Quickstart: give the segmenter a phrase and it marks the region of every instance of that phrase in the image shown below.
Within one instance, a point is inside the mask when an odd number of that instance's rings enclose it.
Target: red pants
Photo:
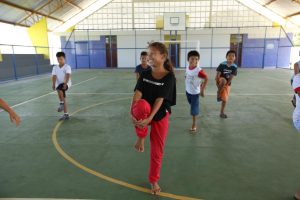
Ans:
[[[154,121],[154,120],[148,125],[151,125],[150,138],[150,163],[149,178],[149,182],[152,183],[158,182],[158,181],[160,177],[160,171],[162,163],[162,159],[163,155],[164,145],[168,130],[168,126],[169,114],[168,112],[167,114],[164,118],[159,121]],[[142,99],[138,101],[132,106],[132,114],[137,120],[144,119],[145,119],[150,115],[151,111],[151,107],[149,103],[145,100]],[[147,136],[148,132],[148,127],[145,127],[142,129],[135,127],[136,133],[139,138],[144,138]]]

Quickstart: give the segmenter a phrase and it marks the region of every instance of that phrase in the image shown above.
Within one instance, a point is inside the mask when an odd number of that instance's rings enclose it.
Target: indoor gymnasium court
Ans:
[[[0,96],[0,150],[0,200],[45,199],[151,200],[155,199],[208,200],[278,200],[300,199],[300,138],[298,121],[300,106],[300,0],[204,0],[196,1],[131,0],[0,0]]]

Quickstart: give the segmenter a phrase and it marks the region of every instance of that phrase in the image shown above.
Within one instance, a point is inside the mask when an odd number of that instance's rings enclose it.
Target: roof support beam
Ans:
[[[63,20],[53,17],[49,15],[46,15],[38,11],[33,10],[19,5],[15,4],[5,0],[1,0],[0,3],[6,4],[7,5],[21,10],[28,11],[32,13],[40,15],[57,21],[63,22]]]
[[[74,7],[75,7],[81,10],[81,11],[84,9],[79,6],[68,0],[64,0],[65,2],[73,6]]]
[[[300,4],[300,0],[292,0],[292,2],[295,2]]]
[[[31,15],[35,14],[33,13],[29,13],[28,15],[20,19],[18,22],[19,23],[25,22],[26,24],[26,20],[31,17],[33,17]],[[49,1],[40,7],[41,8],[36,9],[36,11],[38,11],[52,2],[52,0],[47,0]]]
[[[291,14],[285,17],[285,18],[289,18],[297,15],[300,15],[300,12],[296,12],[296,13]]]
[[[286,20],[282,18],[282,17],[271,11],[271,10],[257,2],[252,0],[253,1],[247,0],[236,0],[239,2],[253,10],[269,19],[273,22],[276,22],[280,24],[281,25],[285,25],[286,21]]]
[[[276,1],[277,0],[272,0],[270,1],[263,5],[266,6],[267,6]]]
[[[98,0],[92,3],[83,10],[67,20],[66,22],[54,28],[54,31],[57,32],[63,32],[67,30],[69,28],[75,25],[84,19],[89,16],[93,13],[107,4],[113,0]]]
[[[22,24],[17,23],[4,20],[0,19],[0,22],[8,24],[20,26],[25,27],[29,27],[29,26]]]

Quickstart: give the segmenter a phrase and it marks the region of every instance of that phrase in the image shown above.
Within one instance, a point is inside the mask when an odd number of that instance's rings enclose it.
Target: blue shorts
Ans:
[[[196,95],[191,94],[190,95],[187,91],[186,94],[188,102],[190,105],[191,106],[190,113],[192,116],[196,116],[199,115],[200,110],[199,105],[199,94],[194,94]]]
[[[300,131],[300,120],[298,119],[294,121],[293,120],[294,126],[297,130],[299,133]]]

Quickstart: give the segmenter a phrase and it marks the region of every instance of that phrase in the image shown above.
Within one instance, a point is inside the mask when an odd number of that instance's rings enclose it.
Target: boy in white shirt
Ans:
[[[291,80],[291,84],[293,84],[293,79],[294,75],[298,74],[300,71],[300,59],[298,62],[294,63],[294,72],[293,76]],[[294,94],[292,101],[291,101],[294,107],[296,107],[296,98]],[[300,55],[300,50],[299,52],[299,57]]]
[[[186,69],[186,79],[185,77],[186,92],[187,100],[191,107],[190,109],[190,113],[192,116],[193,123],[192,124],[192,128],[189,130],[194,133],[197,129],[196,122],[196,118],[199,114],[199,96],[205,97],[204,96],[204,91],[208,82],[208,77],[204,71],[198,66],[198,63],[200,59],[200,55],[197,51],[193,50],[188,53],[188,59],[189,65]]]
[[[300,96],[299,98],[300,92],[300,75],[299,73],[295,75],[293,79],[293,89],[295,93],[296,99],[296,106],[293,113],[293,122],[296,129],[300,132]]]
[[[298,73],[294,75],[293,80],[293,84],[292,82],[294,93],[295,91],[295,98],[296,100],[295,105],[296,103],[295,108],[293,114],[293,121],[294,127],[298,130],[296,131],[300,132],[300,96],[299,98],[300,92],[300,74]],[[296,193],[293,199],[300,200],[300,188],[299,188]]]
[[[60,102],[58,109],[58,113],[64,111],[64,115],[59,119],[62,120],[68,120],[69,116],[67,108],[66,96],[66,92],[71,86],[71,68],[69,65],[65,64],[65,53],[63,52],[59,52],[56,54],[57,60],[59,64],[54,66],[52,72],[52,89],[57,91]]]

